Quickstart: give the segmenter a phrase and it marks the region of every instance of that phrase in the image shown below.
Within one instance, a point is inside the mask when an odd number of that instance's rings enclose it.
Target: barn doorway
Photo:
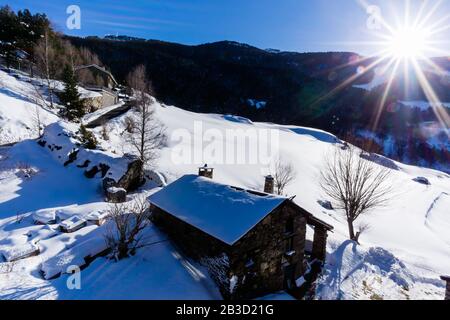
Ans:
[[[286,290],[290,290],[295,288],[296,287],[295,282],[295,276],[296,264],[290,264],[292,265],[285,266],[284,269],[284,287]]]

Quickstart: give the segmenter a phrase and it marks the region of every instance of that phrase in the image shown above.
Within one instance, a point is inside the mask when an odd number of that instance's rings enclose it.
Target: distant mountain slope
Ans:
[[[403,77],[403,71],[394,80],[384,106],[380,106],[391,71],[390,69],[383,71],[383,64],[378,68],[365,72],[367,66],[374,62],[375,58],[365,59],[357,54],[349,52],[333,53],[302,53],[265,50],[237,42],[227,41],[191,46],[152,40],[119,38],[101,39],[96,37],[80,38],[68,37],[74,45],[87,47],[97,54],[122,82],[129,71],[138,64],[146,65],[158,99],[167,104],[173,104],[190,111],[213,113],[230,113],[254,120],[315,127],[331,132],[342,138],[355,137],[354,143],[362,137],[361,132],[371,131],[370,145],[376,144],[376,150],[399,161],[431,167],[450,172],[450,150],[445,147],[449,142],[448,136],[432,110],[414,109],[398,102],[411,101],[423,101],[427,99],[411,69],[407,82]],[[436,73],[430,66],[424,65],[429,83],[443,102],[450,102],[450,75]],[[437,58],[433,62],[445,70],[450,71],[449,59]],[[425,129],[430,123],[440,128],[432,138]],[[394,141],[393,148],[384,148],[385,141]],[[443,144],[434,142],[443,138]],[[354,81],[345,81],[351,77]],[[408,90],[403,89],[408,83]],[[450,115],[450,108],[445,111]]]
[[[340,104],[336,101],[331,104],[320,103],[314,105],[315,100],[327,93],[344,79],[356,72],[357,65],[352,63],[362,58],[354,53],[316,53],[272,52],[236,42],[225,41],[195,46],[189,46],[153,40],[116,41],[89,37],[84,39],[70,37],[70,41],[77,46],[84,46],[93,50],[122,82],[128,72],[137,64],[145,64],[155,87],[157,98],[168,104],[174,104],[191,111],[234,113],[257,120],[263,120],[306,125],[314,125],[331,130],[331,117]],[[363,91],[349,87],[344,94],[340,95],[343,104]],[[248,103],[249,99],[267,102],[265,107],[258,109]],[[365,83],[363,79],[356,83]],[[371,80],[369,76],[365,81]]]

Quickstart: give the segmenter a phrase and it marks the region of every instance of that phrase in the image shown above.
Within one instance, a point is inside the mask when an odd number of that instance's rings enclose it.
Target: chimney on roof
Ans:
[[[264,192],[266,193],[273,194],[274,192],[274,179],[272,175],[269,175],[265,177]]]
[[[198,175],[204,177],[208,178],[213,179],[213,173],[214,169],[207,166],[209,165],[205,164],[203,167],[199,167],[199,171]]]
[[[446,287],[445,300],[450,300],[450,276],[441,276],[441,279],[444,281],[446,281]]]

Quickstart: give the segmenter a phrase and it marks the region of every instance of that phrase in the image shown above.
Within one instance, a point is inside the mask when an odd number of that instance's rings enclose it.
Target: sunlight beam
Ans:
[[[376,113],[372,129],[373,133],[377,129],[381,115],[385,105],[392,85],[395,79],[396,74],[401,61],[400,59],[394,60],[396,59],[392,59],[388,66],[389,68],[395,61],[395,65],[393,68],[388,81],[381,100],[379,105],[376,111],[378,113]]]
[[[431,105],[431,107],[438,120],[443,127],[443,128],[448,130],[450,125],[450,119],[446,111],[439,107],[441,105],[441,101],[433,89],[426,77],[417,61],[413,60],[413,66],[421,86],[422,87],[427,98]],[[447,134],[450,138],[450,134],[448,131]]]

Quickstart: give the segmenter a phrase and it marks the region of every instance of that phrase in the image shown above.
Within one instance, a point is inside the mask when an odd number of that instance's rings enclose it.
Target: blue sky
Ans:
[[[259,47],[303,52],[316,51],[354,51],[364,54],[371,54],[378,50],[374,45],[364,43],[377,40],[372,31],[367,28],[368,15],[360,0],[181,0],[150,0],[120,1],[116,0],[100,1],[90,0],[50,1],[22,0],[6,1],[0,0],[0,4],[9,4],[14,10],[28,8],[33,12],[45,12],[55,24],[58,29],[65,33],[78,36],[114,34],[123,34],[150,39],[156,39],[187,44],[197,44],[225,40],[232,40],[246,43]],[[395,24],[395,15],[403,15],[405,0],[366,0],[366,3],[379,6],[383,16],[390,24]],[[65,23],[67,18],[66,7],[76,3],[81,9],[81,30],[68,30]],[[444,0],[430,21],[436,21],[450,12],[450,1]],[[411,0],[411,12],[417,12],[419,4],[425,0]],[[450,38],[450,29],[443,31],[445,38]],[[430,0],[429,10],[439,0]],[[439,45],[448,51],[450,47],[448,43]]]

